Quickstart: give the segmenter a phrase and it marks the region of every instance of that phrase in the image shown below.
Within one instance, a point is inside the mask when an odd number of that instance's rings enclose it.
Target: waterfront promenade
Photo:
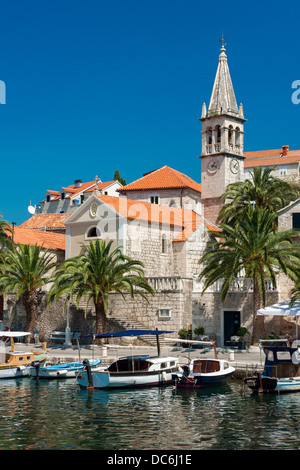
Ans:
[[[80,349],[75,345],[67,347],[63,345],[50,344],[47,344],[48,360],[47,365],[65,362],[72,362],[80,360],[100,358],[103,365],[109,364],[120,357],[131,355],[146,355],[153,356],[157,355],[157,348],[153,346],[128,346],[108,344],[104,346],[96,345],[80,345]],[[241,378],[263,368],[265,356],[262,350],[257,347],[251,347],[247,350],[227,349],[221,347],[217,349],[218,358],[228,360],[231,365],[236,368],[236,377]],[[164,357],[168,355],[178,357],[181,365],[187,364],[189,360],[198,357],[214,357],[214,352],[213,348],[197,349],[191,348],[191,349],[171,344],[167,346],[163,345],[160,349],[160,355]],[[42,348],[42,344],[32,344],[16,343],[16,348],[22,350],[29,350],[34,349],[38,350]]]

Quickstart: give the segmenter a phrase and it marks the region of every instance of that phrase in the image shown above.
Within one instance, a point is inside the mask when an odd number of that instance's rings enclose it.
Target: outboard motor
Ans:
[[[38,361],[33,361],[31,365],[36,369],[36,377],[38,380],[39,376],[40,362]]]
[[[88,359],[84,359],[86,360],[83,360],[83,365],[84,365],[87,372],[88,380],[88,384],[87,389],[93,389],[93,380],[91,368],[90,364]]]
[[[187,378],[189,375],[189,366],[185,366],[187,365],[183,366],[183,376]]]

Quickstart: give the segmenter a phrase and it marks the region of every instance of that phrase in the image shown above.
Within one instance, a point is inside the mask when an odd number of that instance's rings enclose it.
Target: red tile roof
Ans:
[[[65,197],[67,199],[83,192],[89,192],[94,191],[95,187],[95,181],[90,181],[92,182],[82,182],[80,187],[79,185],[77,188],[75,183],[66,187],[62,187],[62,189],[67,193],[71,193]],[[97,185],[98,190],[104,190],[116,181],[112,180],[114,181],[102,182],[98,182]],[[59,191],[47,190],[46,194],[47,193],[50,193],[51,195],[56,196],[51,199],[51,201],[54,201],[59,200],[60,196],[60,192]]]
[[[118,197],[103,195],[98,197],[99,199],[110,206],[123,217],[132,220],[140,220],[164,224],[181,228],[181,233],[172,241],[185,241],[196,229],[203,221],[200,215],[189,209],[183,209],[154,204],[142,201],[129,199],[124,197]],[[204,222],[209,230],[220,231],[217,228],[205,221]]]
[[[65,251],[65,235],[63,234],[46,231],[25,229],[14,225],[13,234],[13,239],[15,243],[30,245],[34,245],[43,246],[50,249],[57,250]],[[7,233],[10,238],[12,238],[12,233]]]
[[[167,166],[161,168],[146,174],[139,179],[123,187],[118,190],[120,193],[130,191],[142,190],[157,189],[184,188],[190,188],[196,191],[201,192],[201,184],[196,182],[188,176],[182,173]]]
[[[55,213],[51,214],[35,214],[29,219],[20,225],[21,228],[30,229],[42,230],[46,230],[65,229],[64,222],[71,214],[69,213]]]
[[[246,158],[244,162],[244,168],[250,168],[256,166],[270,166],[283,165],[300,162],[300,150],[289,150],[287,145],[286,155],[284,155],[283,148],[279,149],[258,151],[249,152],[245,152],[244,154]]]

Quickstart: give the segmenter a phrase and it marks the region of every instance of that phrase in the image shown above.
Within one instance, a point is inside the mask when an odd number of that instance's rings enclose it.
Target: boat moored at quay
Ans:
[[[229,365],[228,361],[221,359],[206,358],[204,359],[194,359],[190,361],[189,365],[183,367],[183,371],[178,371],[172,375],[172,382],[175,389],[197,389],[207,387],[213,387],[224,383],[232,376],[235,371],[235,368]]]
[[[119,358],[108,367],[91,368],[88,360],[84,361],[86,367],[84,371],[80,372],[77,376],[77,381],[80,387],[86,389],[121,388],[156,386],[162,386],[172,382],[172,374],[178,370],[178,358],[169,356],[163,357],[137,356],[128,356]]]
[[[0,379],[27,377],[30,375],[30,367],[33,362],[37,363],[41,365],[45,363],[47,356],[46,346],[44,343],[42,351],[17,351],[14,341],[14,338],[24,337],[31,334],[28,332],[13,332],[10,331],[6,332],[1,332],[1,337],[6,337],[4,338],[10,339],[10,347],[11,349],[7,352],[4,346],[5,361],[2,363],[0,363]]]
[[[83,361],[78,361],[80,362],[62,363],[54,365],[44,366],[37,362],[33,362],[29,370],[31,377],[39,379],[48,379],[71,378],[76,378],[77,374],[84,369],[85,365]],[[101,359],[97,359],[90,361],[90,366],[93,367],[99,366]]]
[[[77,381],[80,387],[88,390],[107,388],[119,388],[161,386],[172,382],[172,373],[176,372],[179,368],[178,358],[170,356],[160,356],[160,350],[158,336],[165,333],[171,333],[170,331],[148,330],[126,330],[114,333],[95,335],[88,335],[97,338],[112,338],[148,335],[155,335],[157,339],[157,356],[151,357],[147,355],[137,356],[133,355],[119,358],[107,367],[101,367],[92,369],[88,360],[84,360],[85,366],[85,370],[79,373],[77,377]]]
[[[190,344],[208,345],[214,348],[214,358],[197,358],[190,360],[188,365],[184,365],[181,370],[176,371],[176,373],[172,374],[172,382],[175,389],[199,389],[205,387],[213,387],[224,383],[232,376],[236,369],[230,365],[227,360],[222,359],[218,359],[215,339],[211,341],[210,340],[202,341],[204,340],[194,341],[176,339],[175,342],[186,342]]]
[[[264,369],[262,373],[258,373],[254,376],[244,378],[244,382],[254,393],[265,393],[298,392],[300,391],[300,352],[298,347],[280,346],[264,346],[265,360]]]

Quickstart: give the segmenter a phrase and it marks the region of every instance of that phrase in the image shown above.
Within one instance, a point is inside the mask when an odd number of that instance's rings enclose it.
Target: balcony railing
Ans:
[[[155,292],[172,291],[182,291],[186,288],[189,288],[186,286],[186,282],[192,282],[192,278],[185,278],[178,276],[167,276],[165,277],[146,277],[147,282],[148,282]]]
[[[239,277],[234,279],[229,290],[230,293],[242,293],[253,292],[253,280],[249,278]],[[220,293],[225,279],[221,279],[217,281],[206,290],[206,292],[211,293]],[[199,281],[195,275],[193,281],[193,292],[202,292],[204,288],[204,280]],[[265,286],[266,292],[277,292],[278,288],[273,286],[271,280],[265,278]]]

